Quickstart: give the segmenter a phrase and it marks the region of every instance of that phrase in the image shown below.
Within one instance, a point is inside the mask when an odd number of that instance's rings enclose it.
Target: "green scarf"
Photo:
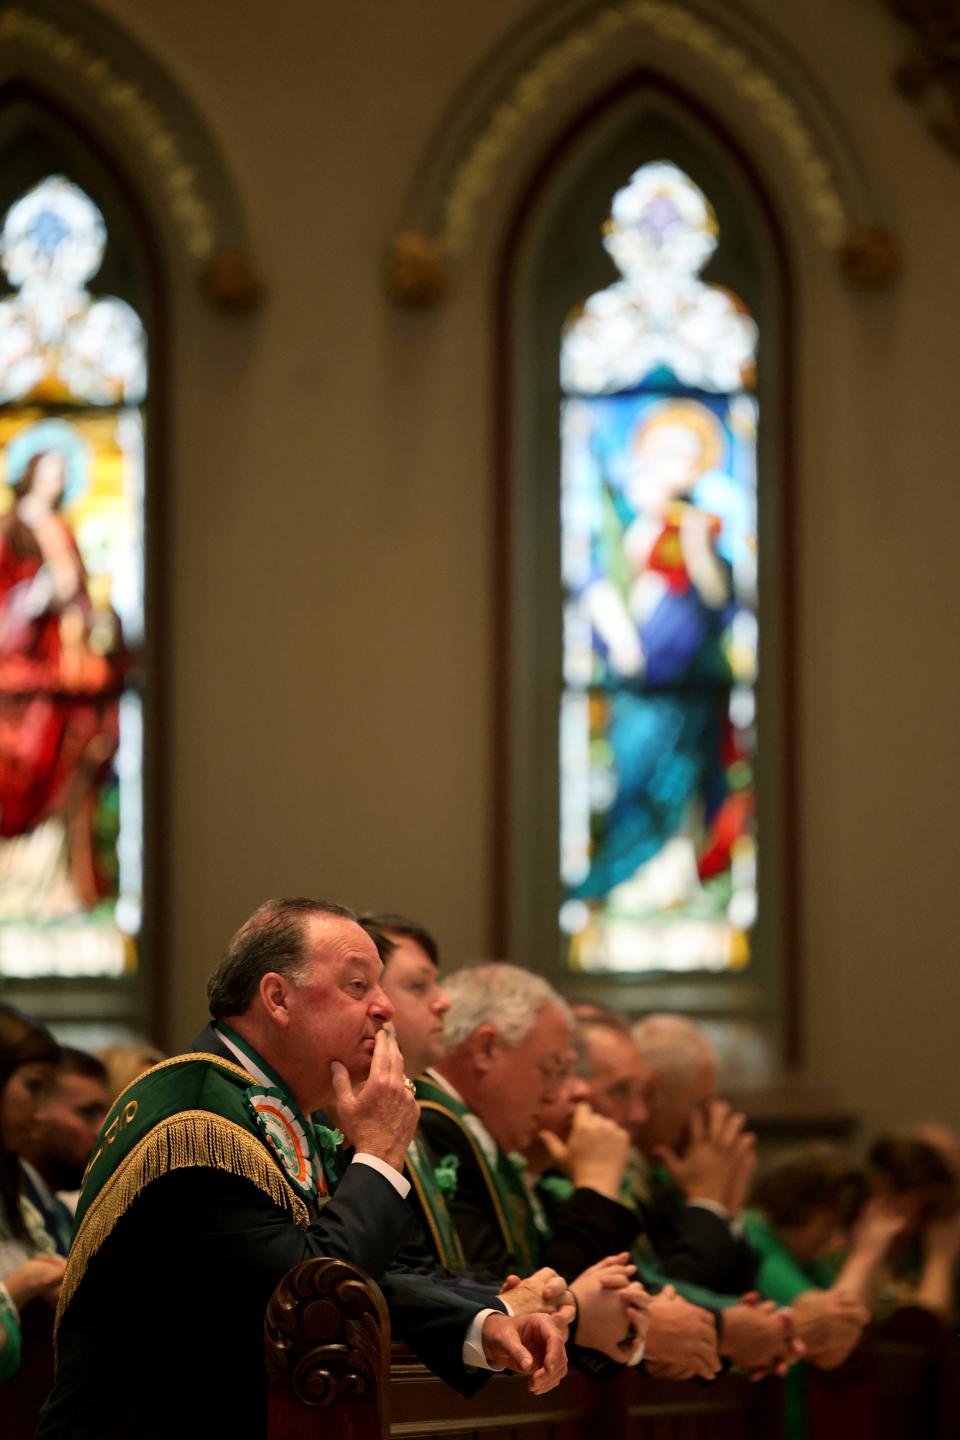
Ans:
[[[464,1119],[471,1113],[468,1106],[444,1088],[435,1084],[427,1075],[416,1080],[417,1099],[422,1110],[438,1111],[454,1122],[467,1140],[484,1179],[505,1246],[514,1257],[518,1268],[524,1274],[530,1274],[537,1268],[542,1241],[531,1202],[517,1167],[511,1159],[498,1145],[493,1166]]]
[[[304,1229],[310,1221],[309,1187],[293,1178],[296,1167],[255,1112],[252,1096],[266,1096],[281,1128],[281,1142],[291,1129],[287,1117],[300,1118],[288,1096],[256,1082],[241,1066],[213,1054],[191,1053],[165,1060],[138,1078],[117,1097],[103,1124],[95,1151],[86,1172],[77,1211],[74,1236],[58,1308],[57,1323],[77,1292],[89,1265],[124,1214],[149,1184],[176,1169],[203,1167],[225,1171],[249,1180]],[[300,1156],[300,1171],[306,1168],[306,1157]]]

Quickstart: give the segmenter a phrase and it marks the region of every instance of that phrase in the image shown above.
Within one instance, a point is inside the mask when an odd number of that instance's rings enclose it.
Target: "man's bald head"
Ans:
[[[638,1133],[638,1142],[648,1157],[661,1144],[677,1151],[685,1143],[692,1114],[699,1107],[705,1106],[714,1097],[716,1085],[716,1054],[710,1042],[694,1023],[684,1017],[670,1014],[653,1014],[637,1022],[632,1029],[632,1037],[646,1065],[655,1073],[655,1084],[649,1105],[650,1116]]]

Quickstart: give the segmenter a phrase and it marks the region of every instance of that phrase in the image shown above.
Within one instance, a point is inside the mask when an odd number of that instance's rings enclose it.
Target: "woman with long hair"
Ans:
[[[9,1006],[0,1005],[0,1381],[6,1380],[19,1367],[21,1352],[21,1316],[26,1306],[39,1299],[55,1304],[66,1262],[58,1256],[37,1210],[22,1196],[19,1150],[32,1131],[40,1102],[51,1085],[59,1058],[59,1047],[50,1032]]]

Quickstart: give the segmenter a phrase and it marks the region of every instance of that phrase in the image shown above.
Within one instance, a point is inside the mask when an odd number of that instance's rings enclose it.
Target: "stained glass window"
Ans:
[[[758,330],[740,297],[700,276],[720,240],[714,211],[702,191],[677,166],[659,161],[643,166],[615,196],[603,240],[621,278],[580,305],[564,326],[561,355],[562,405],[561,563],[564,593],[563,686],[560,721],[560,857],[563,898],[559,918],[570,965],[581,970],[616,973],[732,971],[748,966],[757,911],[755,802],[756,696],[758,650],[755,360]]]
[[[0,974],[12,976],[117,975],[134,969],[142,906],[142,764],[141,665],[143,638],[143,405],[146,395],[146,339],[142,322],[125,300],[90,292],[109,242],[104,217],[86,193],[62,176],[49,176],[10,206],[0,229],[0,262],[10,291],[0,302]]]

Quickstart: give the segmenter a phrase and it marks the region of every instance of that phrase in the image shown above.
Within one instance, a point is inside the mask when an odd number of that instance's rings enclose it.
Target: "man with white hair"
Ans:
[[[446,1016],[446,1055],[416,1082],[423,1130],[436,1155],[451,1156],[457,1168],[456,1192],[448,1202],[469,1267],[501,1278],[510,1272],[529,1274],[545,1258],[545,1218],[535,1210],[514,1157],[531,1143],[536,1133],[540,1108],[551,1100],[566,1073],[572,1024],[569,1008],[544,979],[516,967],[495,962],[453,974],[444,986],[451,1006]],[[620,1361],[639,1359],[639,1339],[645,1334],[647,1298],[641,1287],[630,1282],[626,1254],[638,1229],[636,1217],[616,1200],[584,1188],[569,1202],[595,1240],[593,1254],[600,1263],[574,1278],[570,1287],[578,1306],[577,1342]]]

